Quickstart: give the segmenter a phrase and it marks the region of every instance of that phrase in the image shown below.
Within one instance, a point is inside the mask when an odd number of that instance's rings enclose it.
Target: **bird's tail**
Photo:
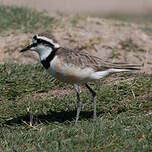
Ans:
[[[111,68],[114,69],[120,69],[120,71],[130,71],[137,70],[141,70],[141,68],[142,68],[144,64],[132,64],[118,63],[113,63],[112,65],[111,63]]]
[[[132,71],[141,70],[141,69],[143,66],[143,64],[140,65],[136,64],[132,64],[118,63],[114,63],[112,64],[104,65],[104,69],[105,67],[104,71],[103,69],[96,72],[92,74],[92,78],[96,80],[97,79],[103,78],[103,77],[108,75],[112,73],[123,72],[127,72],[131,71],[132,73]]]

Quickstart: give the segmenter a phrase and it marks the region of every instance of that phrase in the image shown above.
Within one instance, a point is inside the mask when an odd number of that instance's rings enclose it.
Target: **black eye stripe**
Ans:
[[[41,39],[37,39],[37,44],[42,44],[47,45],[51,47],[54,47],[54,45],[47,41]]]
[[[39,44],[42,44],[48,46],[52,48],[54,48],[54,45],[51,43],[45,40],[38,38],[36,34],[33,38],[34,41],[35,39],[35,44],[34,42],[32,46],[35,47]]]
[[[37,40],[37,36],[36,35],[32,38],[35,40]]]

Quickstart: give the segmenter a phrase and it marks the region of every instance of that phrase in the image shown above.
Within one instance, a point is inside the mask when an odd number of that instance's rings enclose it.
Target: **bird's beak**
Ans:
[[[33,44],[31,44],[21,50],[20,52],[24,52],[31,49],[33,46]]]

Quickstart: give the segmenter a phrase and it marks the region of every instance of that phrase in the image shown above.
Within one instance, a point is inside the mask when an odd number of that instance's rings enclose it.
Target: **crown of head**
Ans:
[[[50,38],[47,37],[42,35],[37,34],[33,37],[32,42],[32,44],[36,46],[40,44],[48,46],[55,49],[59,48],[60,46],[54,39]]]

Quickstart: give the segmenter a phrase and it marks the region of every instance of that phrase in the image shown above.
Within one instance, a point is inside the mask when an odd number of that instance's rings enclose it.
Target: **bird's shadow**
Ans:
[[[57,122],[61,123],[66,122],[70,122],[74,120],[75,120],[76,112],[76,111],[72,110],[74,111],[59,111],[61,112],[47,111],[49,112],[45,115],[46,114],[39,114],[33,115],[33,124],[46,123]],[[10,120],[6,120],[4,123],[4,124],[9,125],[22,125],[24,121],[25,122],[29,124],[30,120],[30,115],[28,112],[27,114],[20,116],[17,117]],[[90,112],[86,111],[81,111],[80,115],[80,119],[78,120],[88,119],[92,119],[93,117],[93,112],[89,111]],[[102,115],[106,112],[99,112],[98,111],[97,116],[100,115]]]

